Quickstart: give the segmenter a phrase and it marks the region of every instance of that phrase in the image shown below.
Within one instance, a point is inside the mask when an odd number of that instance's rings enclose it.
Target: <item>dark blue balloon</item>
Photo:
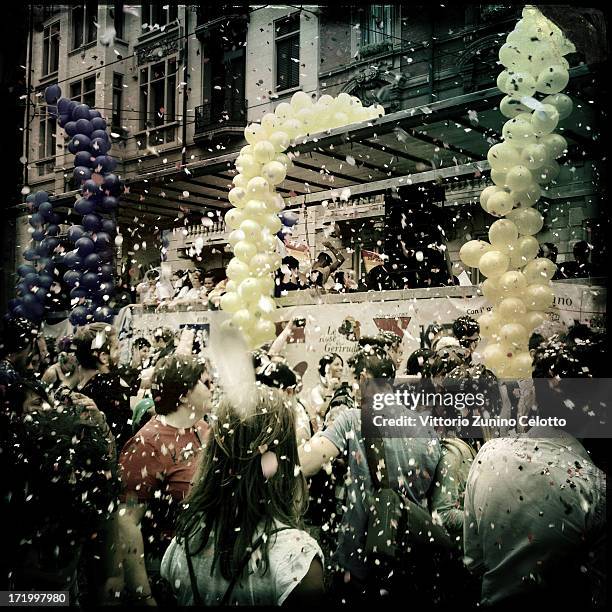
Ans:
[[[112,261],[114,256],[114,252],[113,248],[109,247],[109,248],[102,250],[98,252],[98,258],[99,256],[101,262],[107,263]]]
[[[41,226],[43,221],[42,216],[38,213],[34,213],[30,216],[29,220],[29,224],[33,227],[37,227]]]
[[[99,256],[95,253],[86,256],[83,262],[86,269],[91,270],[97,270],[100,264]]]
[[[75,251],[71,251],[66,253],[64,257],[64,263],[68,269],[73,270],[77,270],[81,268],[82,264],[82,259],[80,255]]]
[[[39,285],[45,289],[49,289],[53,283],[53,276],[46,272],[44,272],[39,275]]]
[[[36,270],[33,266],[25,264],[21,264],[17,269],[17,273],[18,272],[20,276],[25,278],[28,274],[36,274]]]
[[[93,253],[95,247],[94,242],[88,236],[83,236],[76,241],[75,245],[78,251],[79,256],[83,258],[92,253]]]
[[[36,290],[32,292],[32,294],[38,302],[44,303],[46,299],[48,291],[46,288],[41,287]]]
[[[74,162],[75,166],[93,168],[94,158],[89,151],[80,151],[75,154]]]
[[[113,220],[109,219],[104,219],[102,222],[102,231],[103,231],[112,236],[116,231],[116,224]]]
[[[36,229],[32,234],[32,239],[38,241],[42,240],[45,237],[46,233],[44,229]]]
[[[30,273],[25,276],[23,280],[23,284],[30,290],[33,286],[37,286],[39,283],[39,277],[37,273]]]
[[[96,171],[102,174],[105,174],[111,171],[112,167],[112,157],[105,155],[100,155],[95,158],[94,167]]]
[[[81,151],[89,151],[91,143],[91,139],[87,135],[83,134],[77,133],[70,142],[68,146],[70,152],[75,154]]]
[[[92,232],[98,232],[101,226],[101,222],[99,216],[92,214],[88,214],[83,217],[82,224],[85,230]]]
[[[22,303],[20,298],[14,298],[9,300],[7,304],[10,311],[13,312],[16,307]]]
[[[93,272],[87,272],[82,275],[81,280],[80,286],[86,289],[94,289],[99,286],[100,280],[97,273]]]
[[[106,140],[102,138],[94,138],[91,142],[91,149],[95,154],[100,155],[104,155],[111,149],[111,144]]]
[[[85,119],[89,120],[90,116],[89,114],[90,108],[87,104],[78,104],[72,112],[72,116],[75,121],[79,119]]]
[[[102,280],[107,281],[112,280],[112,279],[114,275],[114,267],[110,264],[103,264],[100,268],[100,275]]]
[[[44,240],[38,244],[35,248],[36,253],[41,257],[47,257],[50,253],[50,249],[48,243]]]
[[[53,105],[48,105],[47,107],[47,111],[51,118],[57,120],[58,116],[57,106]]]
[[[23,303],[23,307],[25,312],[26,317],[32,320],[38,320],[43,315],[44,311],[44,306],[32,295],[32,302]]]
[[[73,270],[69,270],[64,273],[63,278],[64,281],[68,287],[73,288],[79,281],[80,283],[81,274],[79,271]]]
[[[47,227],[47,235],[50,236],[55,236],[59,235],[60,231],[60,229],[59,225],[55,224],[49,224]]]
[[[88,119],[77,119],[76,124],[77,134],[83,134],[90,137],[93,131],[93,127],[91,123]]]
[[[77,184],[80,184],[82,181],[90,179],[92,175],[92,171],[90,168],[83,166],[76,166],[73,171],[73,176]]]
[[[109,247],[111,240],[110,236],[104,232],[98,232],[96,235],[95,246],[96,244],[96,250],[99,251],[103,250]]]
[[[100,138],[110,143],[110,138],[108,134],[105,130],[94,130],[91,136],[92,140],[96,138]]]
[[[82,184],[82,192],[83,196],[89,199],[97,199],[102,197],[103,193],[101,188],[94,180],[89,179]]]
[[[107,306],[102,306],[95,309],[93,316],[95,322],[111,323],[114,315],[112,310]]]
[[[96,117],[96,118],[91,119],[92,125],[95,131],[96,130],[106,130],[107,126],[106,120],[100,117]]]
[[[66,113],[70,115],[72,119],[76,121],[77,120],[73,118],[73,113],[78,104],[75,100],[70,100]],[[62,112],[64,111],[59,111]]]
[[[38,213],[42,216],[44,220],[48,220],[50,216],[53,212],[53,207],[51,203],[49,202],[44,202],[39,205]]]
[[[101,118],[101,114],[98,110],[92,109],[89,111],[90,119],[99,118]]]
[[[61,90],[59,85],[55,84],[56,85],[49,85],[45,91],[45,102],[48,104],[54,104],[58,103],[59,99],[62,94],[62,90]]]
[[[62,220],[62,218],[58,213],[54,212],[50,214],[48,218],[48,222],[52,225],[59,225]]]
[[[41,247],[44,246],[46,252],[52,252],[56,249],[59,244],[59,240],[57,238],[51,237],[46,237],[41,243]]]
[[[60,127],[61,127],[65,129],[66,125],[70,122],[70,115],[64,114],[60,114],[57,121]]]
[[[34,200],[35,202],[40,205],[44,202],[48,201],[49,197],[47,192],[43,191],[40,191],[35,193]]]
[[[29,193],[26,197],[25,201],[28,203],[33,203],[35,200],[35,193]]]
[[[60,97],[57,101],[57,105],[58,111],[61,114],[67,114],[71,111],[70,106],[71,100],[64,98]]]
[[[85,231],[83,227],[79,225],[74,225],[69,228],[68,233],[68,237],[71,242],[75,242],[84,235]]]
[[[121,183],[119,178],[114,174],[108,174],[104,179],[103,185],[105,190],[111,195],[117,196],[120,192],[121,188]]]
[[[101,203],[102,210],[106,212],[110,212],[115,211],[118,205],[118,201],[116,197],[110,196],[106,196],[108,197],[104,197]]]
[[[28,248],[24,250],[23,255],[24,259],[28,261],[34,261],[40,258],[40,255],[38,254],[34,248]]]
[[[66,133],[69,137],[74,137],[78,132],[76,125],[76,122],[72,121],[68,121],[68,122],[64,124],[64,129]]]
[[[85,325],[87,322],[87,316],[88,312],[86,308],[82,306],[78,306],[73,309],[70,315],[69,319],[71,324],[75,326]]]
[[[74,207],[74,211],[81,215],[85,215],[93,213],[95,209],[95,203],[87,198],[81,198],[75,203]]]

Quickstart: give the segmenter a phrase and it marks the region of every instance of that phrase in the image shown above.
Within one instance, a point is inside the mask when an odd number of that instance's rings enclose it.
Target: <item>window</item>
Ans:
[[[57,72],[59,67],[60,24],[59,21],[44,28],[43,35],[43,65],[42,70],[43,76]]]
[[[117,38],[123,39],[124,35],[124,6],[122,2],[114,2],[113,6],[111,9],[111,15]]]
[[[91,76],[70,84],[70,97],[71,99],[83,104],[87,104],[90,108],[94,108],[96,104],[95,94],[96,84],[96,76]]]
[[[96,40],[96,28],[98,5],[94,2],[89,2],[72,8],[72,49],[76,49],[84,45]]]
[[[275,26],[276,62],[276,88],[282,90],[299,86],[300,30],[300,13],[295,13],[287,17],[276,21]]]
[[[115,73],[113,75],[113,90],[112,113],[112,127],[118,131],[121,127],[122,117],[123,89],[123,75]]]
[[[394,27],[395,17],[395,7],[392,5],[372,5],[362,12],[360,21],[361,41],[361,45],[367,45],[383,43],[393,44]]]
[[[47,111],[46,105],[42,104],[37,109],[39,131],[38,132],[38,160],[44,160],[55,156],[56,133],[55,132],[56,124]],[[37,170],[38,176],[44,176],[53,172],[54,160],[48,162],[37,164]]]
[[[176,57],[172,57],[140,69],[140,104],[141,130],[166,124],[175,121],[176,91],[176,72],[177,68]]]
[[[142,24],[143,26],[147,25],[150,29],[170,24],[178,19],[178,6],[161,2],[155,2],[145,3],[143,2],[141,6],[141,12]]]

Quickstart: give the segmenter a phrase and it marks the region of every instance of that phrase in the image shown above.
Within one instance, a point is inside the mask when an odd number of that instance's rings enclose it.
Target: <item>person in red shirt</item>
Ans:
[[[156,415],[127,442],[119,459],[124,488],[119,515],[121,541],[126,545],[124,563],[126,594],[128,598],[154,603],[161,559],[174,534],[175,515],[188,492],[197,467],[199,455],[205,443],[209,428],[203,417],[209,411],[212,383],[205,363],[191,356],[172,355],[158,360],[151,380]]]

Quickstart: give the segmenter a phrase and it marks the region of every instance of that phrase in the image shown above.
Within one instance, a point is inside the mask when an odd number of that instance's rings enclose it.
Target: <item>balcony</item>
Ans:
[[[247,124],[246,116],[247,101],[239,97],[229,101],[224,105],[210,103],[196,107],[195,112],[195,139],[206,137],[208,138],[214,135],[232,135],[241,136],[244,128]]]

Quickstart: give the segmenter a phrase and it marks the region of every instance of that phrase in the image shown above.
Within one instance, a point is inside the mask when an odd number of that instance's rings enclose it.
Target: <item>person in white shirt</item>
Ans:
[[[179,605],[259,605],[318,606],[323,600],[323,557],[319,544],[303,529],[301,521],[308,497],[305,480],[300,471],[293,411],[281,392],[258,385],[251,393],[256,393],[256,406],[252,413],[244,414],[241,406],[235,406],[223,398],[210,421],[211,428],[198,474],[178,520],[176,534],[162,560],[161,573],[174,590]]]
[[[602,604],[605,575],[606,475],[596,465],[581,443],[566,430],[540,425],[530,428],[526,434],[490,440],[481,448],[470,469],[465,491],[464,550],[466,567],[482,578],[481,601],[482,606],[520,606],[529,603],[529,610],[539,606],[583,609]],[[561,378],[602,378],[601,351],[604,345],[593,336],[588,342],[579,343],[557,338],[550,346],[536,350],[533,373],[547,381],[535,380],[538,417],[564,419],[568,427],[578,429],[599,405],[594,400],[584,413],[585,398],[583,384],[580,392],[566,382],[560,383]],[[594,393],[599,384],[594,380]]]
[[[208,291],[201,281],[201,274],[200,270],[190,270],[189,275],[190,287],[185,285],[180,290],[176,298],[172,301],[172,305],[196,305],[204,307],[207,303],[207,295]]]

